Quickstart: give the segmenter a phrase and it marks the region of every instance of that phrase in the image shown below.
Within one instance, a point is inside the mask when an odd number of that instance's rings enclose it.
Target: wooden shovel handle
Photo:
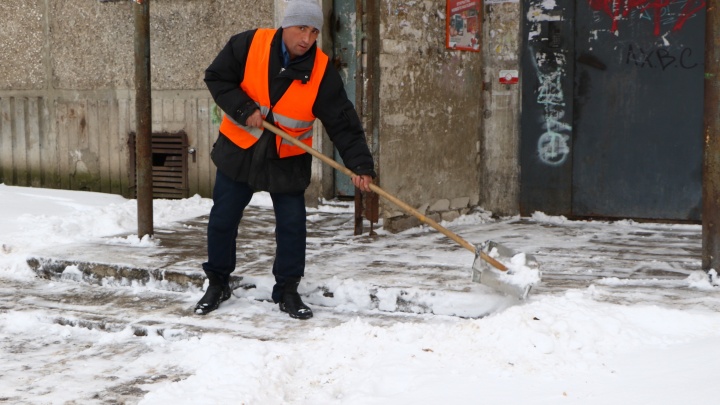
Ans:
[[[397,206],[407,213],[412,215],[422,222],[432,227],[473,253],[480,255],[480,257],[501,271],[507,271],[507,267],[497,260],[491,257],[484,252],[479,250],[473,245],[459,236],[418,211],[412,207],[373,183],[369,183],[369,188],[374,192]],[[358,176],[354,172],[332,159],[301,142],[267,121],[263,121],[263,126],[267,129],[322,161],[330,166],[352,178]]]

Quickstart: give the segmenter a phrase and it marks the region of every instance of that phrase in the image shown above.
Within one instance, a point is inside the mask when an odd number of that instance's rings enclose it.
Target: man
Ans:
[[[225,113],[211,156],[217,171],[207,235],[208,243],[208,261],[202,265],[210,284],[195,309],[196,313],[204,315],[214,310],[232,295],[228,277],[236,265],[236,239],[243,212],[255,191],[268,191],[272,198],[276,221],[276,255],[272,270],[275,280],[271,297],[281,310],[298,319],[309,319],[314,314],[303,302],[297,291],[300,280],[304,275],[306,239],[306,217],[304,193],[310,182],[311,155],[263,128],[263,119],[274,124],[308,145],[312,145],[312,126],[315,118],[320,119],[347,167],[357,174],[351,182],[362,191],[369,191],[369,185],[375,176],[373,159],[366,142],[364,132],[352,103],[348,100],[340,76],[315,43],[324,22],[322,10],[314,0],[292,0],[287,6],[281,28],[251,30],[233,36],[205,72],[205,82],[216,103]]]

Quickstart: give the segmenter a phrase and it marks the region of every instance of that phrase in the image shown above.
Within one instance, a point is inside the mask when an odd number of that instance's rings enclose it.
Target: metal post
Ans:
[[[363,71],[366,84],[364,95],[367,105],[364,111],[364,116],[369,117],[367,123],[366,132],[371,133],[371,138],[369,142],[372,154],[375,159],[376,165],[376,172],[378,175],[378,180],[382,177],[381,172],[382,168],[378,165],[379,157],[379,140],[380,104],[379,100],[380,78],[380,49],[381,45],[380,28],[380,2],[377,0],[364,0],[363,13],[365,18],[366,56],[367,63]]]
[[[151,116],[150,42],[149,7],[150,0],[134,0],[135,34],[134,43],[135,65],[136,117],[136,164],[138,235],[141,238],[147,235],[152,236],[153,232],[152,150],[151,135],[152,127]]]
[[[705,65],[704,128],[703,197],[702,228],[702,268],[707,271],[713,269],[720,271],[720,208],[720,112],[719,108],[720,90],[720,26],[720,9],[715,2],[708,2],[706,12]]]

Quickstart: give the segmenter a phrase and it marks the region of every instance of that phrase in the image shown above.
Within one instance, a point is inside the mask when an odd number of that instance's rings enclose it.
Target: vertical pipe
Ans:
[[[151,119],[151,90],[150,67],[150,40],[149,7],[150,0],[134,0],[135,33],[134,42],[135,67],[136,117],[136,157],[138,237],[142,238],[147,235],[153,236],[152,148],[151,139],[152,124]]]
[[[381,168],[379,162],[380,151],[379,138],[380,116],[380,104],[379,100],[380,82],[380,5],[378,0],[364,0],[363,14],[365,18],[366,29],[364,33],[366,38],[366,55],[367,63],[365,67],[363,79],[366,80],[366,87],[364,91],[364,97],[367,103],[367,108],[365,113],[369,118],[367,125],[366,131],[371,133],[370,147],[376,164],[376,172],[378,175],[378,182],[381,178]]]
[[[355,45],[355,64],[356,68],[355,77],[355,95],[354,105],[362,121],[363,117],[365,114],[363,100],[364,102],[364,70],[363,57],[365,50],[365,42],[366,19],[364,13],[363,4],[363,0],[356,0],[355,17],[355,23],[353,36]]]
[[[703,179],[702,246],[702,268],[707,271],[714,269],[720,272],[720,230],[718,226],[720,222],[720,111],[718,110],[720,94],[720,26],[720,9],[715,2],[708,2],[706,13],[704,108],[704,125],[705,131],[704,140]]]
[[[365,122],[364,118],[365,114],[364,101],[364,74],[365,70],[363,65],[364,43],[365,17],[363,11],[363,0],[355,0],[355,24],[353,33],[353,37],[355,45],[355,100],[353,100],[354,105],[360,119],[364,126]],[[363,215],[364,211],[363,202],[363,193],[356,187],[354,190],[354,198],[355,220],[354,235],[362,235],[363,231]]]

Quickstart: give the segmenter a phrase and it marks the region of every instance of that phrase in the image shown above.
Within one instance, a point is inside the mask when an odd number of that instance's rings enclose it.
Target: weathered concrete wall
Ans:
[[[53,89],[99,89],[108,88],[125,89],[132,88],[134,77],[134,25],[133,2],[106,3],[84,0],[48,0],[48,21],[50,28],[49,58],[52,64]],[[206,90],[202,81],[204,70],[231,35],[256,26],[272,26],[273,3],[264,2],[241,2],[230,0],[197,1],[193,0],[152,0],[150,4],[151,74],[154,90]]]
[[[484,6],[483,42],[484,64],[484,79],[482,95],[484,104],[481,149],[480,187],[481,191],[480,204],[486,209],[500,215],[510,215],[517,214],[519,201],[519,129],[521,84],[500,84],[500,70],[519,70],[520,60],[520,39],[521,8],[520,3],[509,2]]]
[[[381,4],[380,49],[380,130],[379,139],[380,181],[383,188],[435,219],[452,219],[478,203],[480,194],[478,173],[481,115],[482,53],[450,50],[445,48],[445,1],[408,1],[386,0]],[[397,209],[387,204],[385,214],[385,228],[399,230],[415,224],[416,220],[401,216]]]
[[[44,8],[45,0],[7,1],[0,2],[0,74],[0,89],[36,89],[43,88],[47,81],[45,54],[45,47],[46,25]]]
[[[366,62],[380,64],[375,86],[377,107],[366,111],[377,124],[370,137],[377,154],[381,186],[436,219],[452,219],[477,204],[501,214],[517,212],[517,155],[519,86],[497,84],[499,69],[518,69],[520,5],[515,3],[485,5],[482,52],[453,51],[445,48],[445,0],[376,0],[377,10],[368,10],[379,23],[378,57]],[[0,154],[0,183],[82,189],[127,194],[130,189],[128,135],[134,128],[133,1],[103,2],[96,0],[7,0],[0,2]],[[209,156],[221,115],[202,82],[203,71],[232,34],[259,26],[278,26],[286,1],[254,2],[247,0],[151,0],[151,30],[153,98],[153,131],[185,131],[196,154],[189,164],[190,192],[209,196],[215,172]],[[327,196],[332,187],[332,172],[316,161],[308,201]],[[389,205],[383,208],[387,228],[400,229],[415,223]],[[318,136],[316,146],[329,156],[333,148],[326,138]],[[331,54],[329,27],[327,23],[319,42]],[[321,0],[328,18],[333,0]]]
[[[43,10],[47,20],[49,33],[46,45],[50,67],[51,89],[85,90],[100,89],[132,89],[134,76],[133,63],[133,35],[134,29],[131,3],[103,3],[78,0],[64,0],[47,3],[47,8]]]
[[[134,1],[102,2],[96,0],[7,0],[0,3],[0,131],[0,183],[90,190],[132,195],[133,179],[129,178],[132,150],[128,136],[135,128],[134,87]],[[197,151],[188,168],[189,192],[209,196],[214,178],[214,169],[208,155],[217,134],[220,115],[202,81],[204,70],[232,34],[259,26],[273,26],[274,3],[227,0],[153,0],[150,5],[151,21],[151,74],[153,86],[153,132],[186,131],[190,148]]]

